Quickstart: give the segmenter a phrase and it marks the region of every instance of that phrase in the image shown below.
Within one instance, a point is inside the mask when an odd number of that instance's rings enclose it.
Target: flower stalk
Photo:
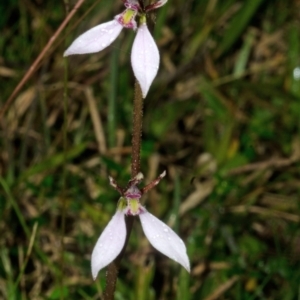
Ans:
[[[135,85],[133,107],[132,139],[132,147],[131,170],[131,178],[134,178],[140,171],[140,158],[142,135],[143,111],[143,101],[142,92],[139,84],[137,80],[135,80]],[[106,285],[105,290],[103,296],[105,300],[113,300],[115,291],[118,273],[119,266],[122,258],[124,254],[132,229],[134,221],[134,216],[127,216],[125,220],[126,228],[127,233],[124,245],[122,250],[115,260],[110,264],[108,265],[106,273]]]
[[[142,133],[143,111],[143,100],[141,88],[137,80],[135,80],[134,98],[133,107],[133,112],[132,135],[132,148],[131,171],[131,178],[134,178],[140,171],[140,155],[141,149]]]

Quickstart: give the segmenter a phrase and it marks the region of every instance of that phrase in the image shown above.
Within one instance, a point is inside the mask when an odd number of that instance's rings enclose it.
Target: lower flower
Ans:
[[[125,242],[127,231],[126,233],[125,215],[138,215],[140,219],[143,230],[147,238],[154,248],[180,264],[190,273],[190,265],[185,246],[183,242],[177,234],[168,226],[145,209],[144,207],[140,205],[139,198],[142,195],[135,192],[139,191],[136,186],[131,186],[125,195],[134,195],[135,198],[121,197],[119,202],[117,211],[108,224],[99,238],[93,250],[91,260],[91,265],[93,278],[96,279],[98,272],[112,262],[120,253],[123,248]]]

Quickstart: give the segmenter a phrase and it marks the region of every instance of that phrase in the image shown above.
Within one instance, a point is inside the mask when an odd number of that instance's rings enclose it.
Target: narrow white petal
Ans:
[[[169,227],[157,218],[145,210],[144,212],[139,215],[143,229],[145,234],[152,246],[162,253],[180,264],[190,273],[190,265],[188,257],[186,252],[186,248],[183,242],[175,232]]]
[[[126,3],[124,4],[138,5],[139,7],[139,3],[138,0],[129,0],[125,1],[122,1]]]
[[[150,11],[154,9],[156,9],[166,4],[167,0],[158,0],[157,2],[153,3],[150,4],[145,7],[146,12]]]
[[[159,65],[159,52],[155,42],[148,29],[146,24],[141,24],[137,31],[137,33],[133,45],[131,55],[131,61],[134,74],[140,85],[142,90],[143,98],[145,98],[152,83],[157,73]]]
[[[155,8],[158,8],[166,4],[167,0],[158,0],[155,4]]]
[[[67,56],[75,54],[82,54],[99,52],[111,44],[115,40],[122,30],[123,26],[115,20],[111,21],[107,22],[94,27],[84,33],[77,38],[64,53],[64,56]]]
[[[117,211],[108,224],[102,233],[97,242],[93,250],[91,258],[91,263],[92,275],[94,279],[97,277],[98,272],[112,262],[118,255],[121,251],[124,245],[126,236],[126,229],[124,213],[120,211]]]

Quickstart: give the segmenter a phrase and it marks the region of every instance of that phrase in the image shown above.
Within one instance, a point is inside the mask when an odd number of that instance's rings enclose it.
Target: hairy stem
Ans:
[[[141,89],[139,84],[136,79],[135,84],[135,89],[133,107],[133,118],[132,141],[132,150],[131,173],[131,178],[134,178],[140,171],[140,157],[141,143],[142,133],[143,111],[143,99]],[[106,274],[106,287],[104,293],[104,300],[113,300],[116,286],[118,271],[121,259],[123,257],[132,228],[134,220],[134,216],[126,216],[125,223],[126,221],[127,234],[125,243],[123,248],[121,252],[117,258],[108,266]]]
[[[142,133],[143,111],[143,103],[142,92],[139,84],[136,79],[135,84],[135,93],[134,97],[133,114],[133,118],[132,141],[132,150],[131,173],[131,178],[134,178],[140,171],[140,153],[141,147]]]

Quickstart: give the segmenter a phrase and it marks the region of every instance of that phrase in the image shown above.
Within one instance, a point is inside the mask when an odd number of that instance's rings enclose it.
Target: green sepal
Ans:
[[[141,14],[140,18],[139,21],[140,19],[140,24],[146,24],[146,14]]]
[[[124,211],[125,210],[127,206],[127,202],[126,198],[122,197],[120,197],[120,198],[117,205],[117,210],[122,211]]]

